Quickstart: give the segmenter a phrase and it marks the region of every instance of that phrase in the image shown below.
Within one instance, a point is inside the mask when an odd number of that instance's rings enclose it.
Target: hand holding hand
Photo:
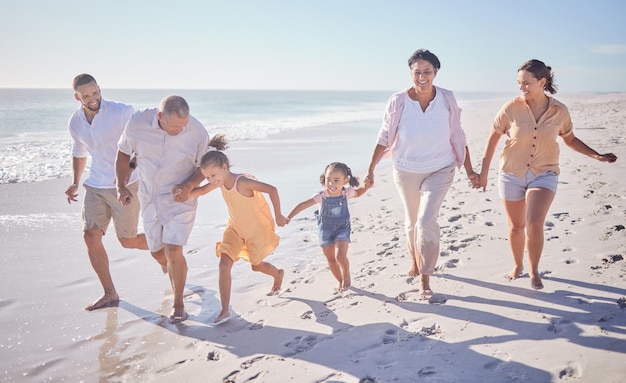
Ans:
[[[374,174],[375,173],[371,172],[367,174],[364,179],[364,186],[368,189],[374,186]]]
[[[280,227],[282,227],[286,225],[289,221],[289,219],[288,219],[281,214],[277,216],[276,217],[276,224]]]
[[[180,185],[176,185],[172,188],[171,192],[173,199],[177,202],[184,202],[188,200],[191,189],[190,189],[183,184],[178,184]]]
[[[480,178],[480,174],[477,173],[473,171],[472,171],[467,174],[468,178],[471,183],[472,188],[473,188],[477,189],[481,187]]]

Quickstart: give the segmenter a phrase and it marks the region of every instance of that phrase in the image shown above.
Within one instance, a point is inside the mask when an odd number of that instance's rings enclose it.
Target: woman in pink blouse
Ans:
[[[392,95],[389,99],[365,180],[366,187],[374,186],[374,169],[382,158],[391,157],[394,171],[393,176],[405,210],[405,226],[411,262],[409,276],[420,276],[420,291],[425,298],[431,296],[430,277],[434,272],[439,255],[440,237],[440,228],[437,222],[439,210],[455,176],[455,168],[464,167],[467,175],[473,186],[479,188],[478,175],[473,171],[464,132],[461,126],[461,111],[452,91],[433,85],[441,65],[437,56],[424,48],[413,53],[408,61],[413,85]]]
[[[543,230],[545,218],[556,193],[559,171],[559,146],[556,140],[557,136],[561,137],[565,144],[574,150],[603,162],[615,162],[617,158],[613,153],[599,154],[575,136],[572,129],[572,124],[567,107],[546,93],[555,94],[556,89],[551,68],[538,60],[529,60],[518,69],[518,83],[522,95],[504,104],[496,116],[484,150],[480,182],[481,187],[486,190],[490,163],[501,136],[506,134],[508,138],[500,158],[498,180],[499,194],[503,202],[509,225],[509,241],[514,261],[514,267],[506,276],[510,281],[522,276],[524,248],[528,252],[531,288],[539,290],[543,288],[538,268],[544,241]]]

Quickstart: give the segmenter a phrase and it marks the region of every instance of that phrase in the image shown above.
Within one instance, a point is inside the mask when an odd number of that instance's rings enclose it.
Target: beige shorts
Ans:
[[[158,213],[155,208],[154,204],[150,204],[142,210],[143,226],[145,231],[148,247],[150,252],[156,252],[162,249],[166,244],[182,246],[186,246],[194,224],[196,213],[195,209],[192,210],[182,211],[165,224],[159,220]]]
[[[133,238],[137,236],[137,228],[139,217],[140,205],[137,197],[138,181],[128,186],[128,188],[134,196],[130,205],[122,205],[117,198],[117,192],[115,188],[99,189],[84,185],[86,190],[82,209],[83,231],[95,229],[99,229],[105,234],[112,217],[114,226],[118,238]]]

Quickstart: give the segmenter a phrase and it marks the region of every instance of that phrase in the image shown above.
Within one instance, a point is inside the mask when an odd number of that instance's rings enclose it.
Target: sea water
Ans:
[[[311,127],[368,120],[382,120],[385,105],[392,91],[334,91],[250,90],[150,90],[128,89],[102,89],[102,98],[131,104],[137,109],[157,106],[162,98],[171,94],[181,95],[188,101],[192,115],[202,122],[210,134],[225,133],[231,142],[241,140],[259,140],[275,134]],[[75,100],[72,89],[0,89],[0,184],[30,182],[62,177],[71,176],[71,140],[67,126],[70,115],[81,105]],[[457,98],[462,107],[495,96],[489,93],[458,93]]]

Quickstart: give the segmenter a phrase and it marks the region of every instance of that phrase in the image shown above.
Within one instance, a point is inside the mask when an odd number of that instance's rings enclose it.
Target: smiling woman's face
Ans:
[[[527,99],[533,99],[538,97],[544,95],[544,89],[546,82],[545,78],[538,80],[533,73],[525,70],[520,70],[518,73],[518,80],[517,78],[518,85],[523,97]]]
[[[437,72],[436,68],[427,60],[416,60],[411,67],[411,74],[413,82],[414,83],[416,92],[426,92],[430,91],[433,85],[433,81],[436,76]]]

